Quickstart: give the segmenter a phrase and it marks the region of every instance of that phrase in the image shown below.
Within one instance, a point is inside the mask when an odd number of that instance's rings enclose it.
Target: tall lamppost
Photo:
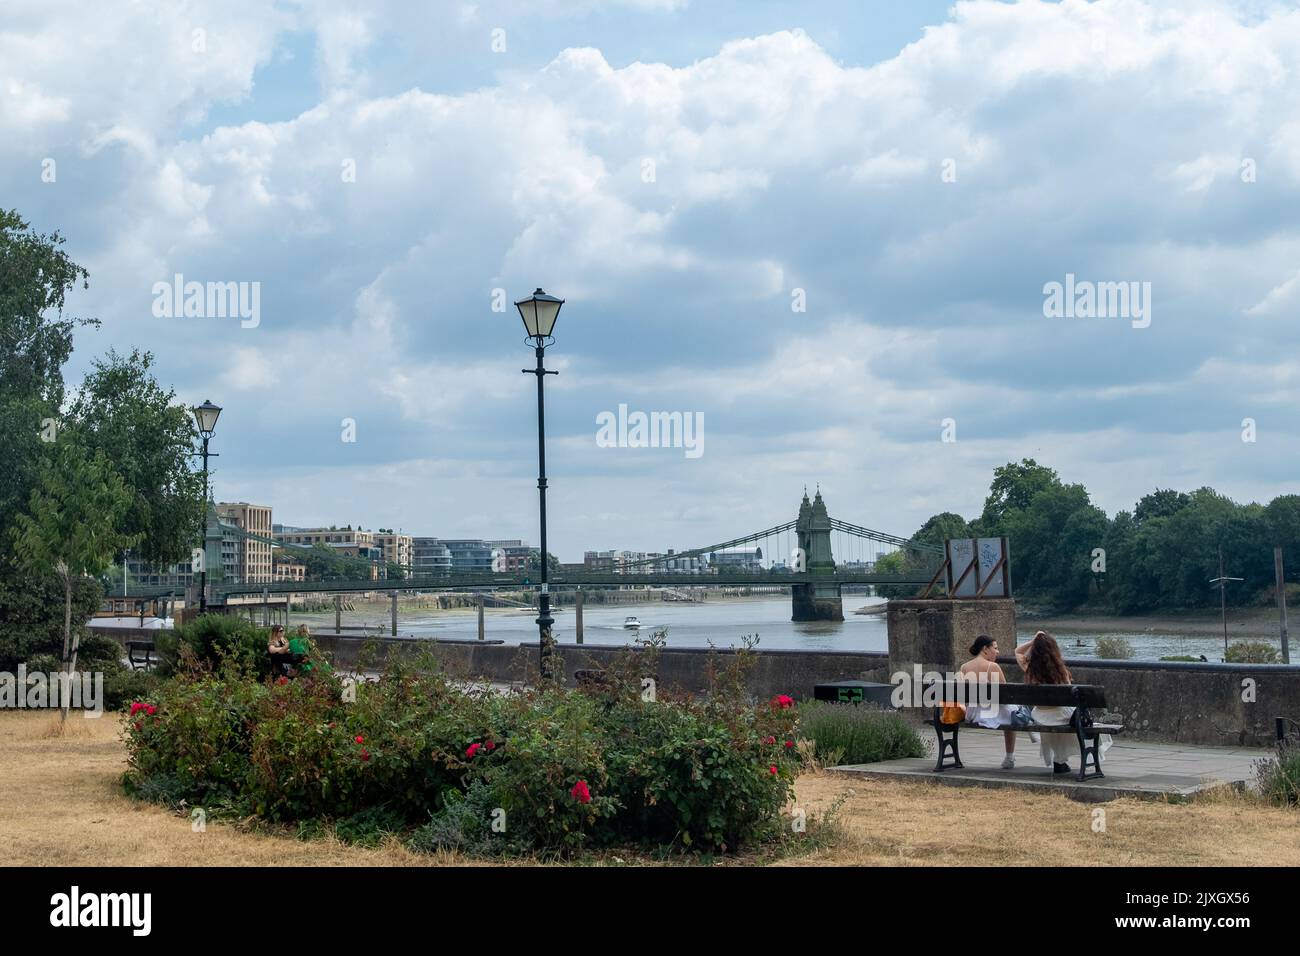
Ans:
[[[537,387],[540,530],[540,588],[538,625],[540,640],[540,671],[543,679],[551,677],[551,668],[554,646],[548,584],[548,558],[546,524],[546,492],[544,428],[544,377],[559,372],[546,370],[543,363],[545,347],[553,343],[553,330],[564,300],[545,294],[541,288],[537,288],[531,297],[515,302],[527,331],[527,340],[535,349],[536,369],[523,369],[523,373],[536,375]]]
[[[208,399],[203,404],[192,409],[202,441],[203,477],[204,483],[203,510],[203,537],[204,557],[200,586],[199,608],[201,613],[206,611],[207,552],[206,548],[208,504],[210,495],[209,484],[209,458],[218,455],[209,452],[209,442],[215,430],[216,424],[222,408],[213,404]]]

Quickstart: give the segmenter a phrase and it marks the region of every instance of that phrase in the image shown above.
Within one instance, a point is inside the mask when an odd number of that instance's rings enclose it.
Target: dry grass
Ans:
[[[1060,795],[1009,789],[957,788],[936,783],[875,780],[825,773],[800,778],[797,787],[800,804],[815,815],[849,793],[837,815],[842,835],[834,847],[785,862],[797,865],[914,865],[1085,866],[1159,866],[1300,865],[1300,813],[1266,805],[1258,797],[1222,790],[1185,805],[1125,798],[1102,804],[1079,803]],[[1105,832],[1094,832],[1095,811],[1104,811]]]
[[[778,861],[785,865],[902,865],[935,864],[1059,865],[1063,859],[1079,865],[1300,865],[1300,815],[1238,795],[1223,795],[1183,806],[1123,799],[1105,805],[1106,833],[1093,833],[1094,806],[1073,802],[1061,796],[1020,791],[952,788],[933,784],[855,779],[819,772],[799,778],[797,803],[814,814],[821,814],[839,798],[846,797],[838,813],[840,838],[833,847]],[[477,862],[453,855],[431,857],[411,853],[395,842],[376,849],[354,848],[329,839],[300,841],[287,835],[247,832],[229,824],[211,823],[204,833],[193,833],[187,818],[124,797],[119,782],[126,761],[115,714],[94,721],[71,715],[65,733],[50,735],[58,717],[30,711],[0,713],[0,860],[7,865],[211,866],[274,865],[473,865]],[[596,862],[622,864],[623,857],[605,853]],[[629,856],[626,863],[650,862]],[[766,862],[741,859],[726,863]]]

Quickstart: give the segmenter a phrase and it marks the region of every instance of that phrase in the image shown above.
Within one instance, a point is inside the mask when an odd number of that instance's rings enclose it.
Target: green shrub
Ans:
[[[407,821],[403,813],[386,804],[378,804],[336,821],[334,830],[336,837],[345,844],[373,847],[380,845],[387,837],[399,834],[407,828]]]
[[[1159,657],[1159,661],[1180,662],[1200,662],[1201,658],[1190,655],[1170,655]]]
[[[925,746],[915,730],[898,713],[865,705],[814,702],[803,705],[799,723],[799,734],[815,742],[817,756],[823,758],[838,752],[840,760],[847,764],[859,764],[926,755]]]
[[[1270,664],[1278,662],[1278,652],[1268,641],[1236,641],[1229,645],[1225,658],[1228,663],[1245,663]]]
[[[1134,655],[1134,649],[1130,641],[1123,637],[1107,635],[1098,637],[1095,646],[1095,656],[1100,659],[1124,660],[1131,659]]]
[[[340,682],[327,672],[291,681],[258,682],[231,656],[214,671],[189,667],[133,706],[127,724],[129,767],[126,784],[133,793],[175,806],[185,803],[298,824],[301,833],[324,832],[330,820],[339,839],[370,843],[389,833],[409,833],[413,848],[473,852],[571,853],[602,846],[645,845],[725,852],[769,838],[781,830],[796,771],[794,702],[789,697],[755,705],[736,690],[743,684],[733,671],[703,698],[641,700],[639,674],[654,673],[654,656],[631,657],[598,692],[553,688],[503,696],[454,685],[428,663],[391,660],[379,680],[360,683],[354,699],[344,702]]]
[[[1285,745],[1276,756],[1257,761],[1255,767],[1257,780],[1260,791],[1269,800],[1286,805],[1294,805],[1300,802],[1300,748]]]
[[[104,698],[102,705],[105,710],[114,711],[124,710],[134,701],[146,698],[156,691],[162,680],[155,672],[134,669],[118,661],[105,664],[100,668],[104,676],[103,693]]]
[[[226,660],[232,661],[261,679],[271,675],[271,663],[267,650],[270,632],[237,617],[208,613],[181,627],[157,632],[155,646],[158,663],[155,671],[167,678],[180,670],[186,649],[196,663],[215,670]]]

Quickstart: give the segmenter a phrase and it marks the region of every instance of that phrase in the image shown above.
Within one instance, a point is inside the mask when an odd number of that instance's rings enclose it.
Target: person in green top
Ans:
[[[300,625],[297,629],[295,634],[288,642],[289,652],[301,661],[292,673],[310,673],[313,669],[313,663],[310,658],[313,650],[310,638],[310,632],[306,625]]]

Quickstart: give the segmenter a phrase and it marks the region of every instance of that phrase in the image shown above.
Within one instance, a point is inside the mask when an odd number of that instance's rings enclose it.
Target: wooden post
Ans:
[[[335,596],[335,630],[336,634],[341,634],[341,595],[337,594]]]
[[[477,622],[478,629],[477,634],[478,640],[485,640],[484,598],[483,593],[476,594]]]
[[[574,599],[575,625],[576,633],[576,644],[583,644],[584,640],[583,619],[584,593],[580,588],[575,592]]]
[[[1282,658],[1283,664],[1289,664],[1289,647],[1286,599],[1282,547],[1275,547],[1274,554],[1276,590],[1280,619],[1280,631]]]
[[[391,592],[391,635],[395,637],[398,632],[398,595],[396,590]]]

